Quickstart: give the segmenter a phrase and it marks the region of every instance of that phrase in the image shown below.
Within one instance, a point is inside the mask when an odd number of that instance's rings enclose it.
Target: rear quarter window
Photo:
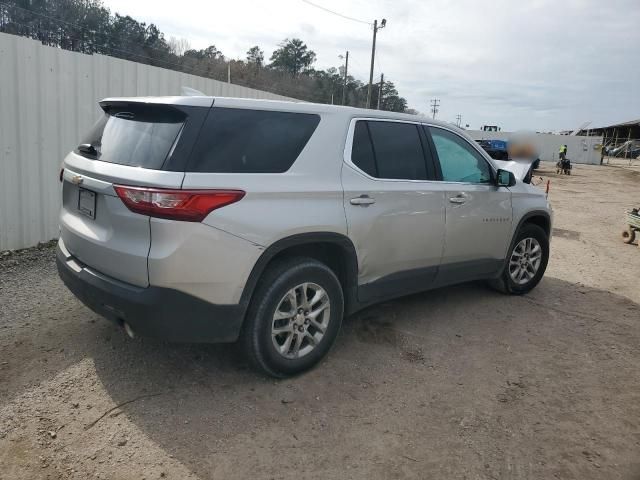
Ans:
[[[353,164],[372,177],[378,177],[378,172],[370,136],[368,129],[367,122],[363,121],[357,121],[354,129],[354,133],[351,159]]]
[[[188,170],[192,172],[225,173],[281,173],[287,171],[293,164],[313,134],[320,120],[319,115],[299,113],[213,107],[203,127],[189,163]]]

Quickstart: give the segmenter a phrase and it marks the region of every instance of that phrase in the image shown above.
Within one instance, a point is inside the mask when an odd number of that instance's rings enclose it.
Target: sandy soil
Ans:
[[[550,180],[556,223],[549,269],[543,282],[527,297],[506,297],[475,283],[417,295],[369,308],[348,320],[335,348],[319,368],[293,380],[273,381],[250,372],[233,346],[173,345],[146,339],[132,340],[81,305],[58,281],[51,247],[0,256],[0,479],[74,478],[137,479],[171,478],[268,479],[333,478],[493,479],[497,478],[640,479],[640,247],[621,243],[624,210],[640,203],[640,168],[576,166],[571,177],[557,177],[550,164],[544,164],[539,174]]]

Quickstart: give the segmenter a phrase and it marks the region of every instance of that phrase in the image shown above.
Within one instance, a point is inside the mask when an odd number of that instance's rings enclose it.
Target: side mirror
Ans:
[[[497,169],[497,186],[502,187],[510,187],[516,185],[516,180],[515,175],[511,172],[507,170],[501,169]]]

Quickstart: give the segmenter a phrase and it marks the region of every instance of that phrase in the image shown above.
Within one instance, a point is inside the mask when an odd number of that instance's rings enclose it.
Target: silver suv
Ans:
[[[314,104],[208,97],[162,97],[154,98],[112,98],[99,103],[105,113],[74,152],[65,157],[61,174],[63,202],[57,259],[60,276],[74,294],[96,312],[124,327],[128,333],[189,342],[241,342],[251,363],[272,376],[288,376],[310,368],[327,354],[339,331],[343,317],[376,302],[460,282],[485,279],[506,293],[523,294],[534,288],[544,274],[549,256],[551,210],[542,191],[516,180],[510,171],[496,169],[491,159],[470,137],[451,125],[411,115]]]

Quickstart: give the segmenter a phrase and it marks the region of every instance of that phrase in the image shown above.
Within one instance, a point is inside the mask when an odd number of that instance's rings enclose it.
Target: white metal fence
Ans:
[[[60,202],[58,175],[61,161],[99,116],[100,112],[97,102],[103,98],[112,96],[177,95],[183,85],[202,91],[207,95],[287,100],[291,99],[266,92],[183,73],[101,55],[87,55],[45,46],[34,40],[7,34],[0,33],[0,250],[26,247],[57,237]]]

